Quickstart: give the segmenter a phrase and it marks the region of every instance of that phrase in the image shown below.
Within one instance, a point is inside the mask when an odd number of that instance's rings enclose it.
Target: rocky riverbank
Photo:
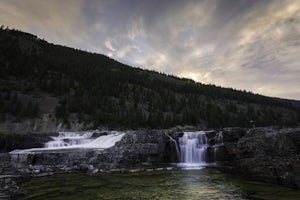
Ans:
[[[53,173],[86,172],[92,173],[103,172],[124,172],[134,170],[164,163],[175,162],[174,158],[170,137],[179,137],[182,133],[168,130],[163,131],[151,130],[144,131],[128,131],[124,137],[111,148],[100,150],[88,149],[56,150],[38,151],[22,153],[16,153],[12,154],[4,153],[0,154],[0,170],[1,174],[0,179],[0,183],[2,190],[0,190],[0,199],[5,199],[14,198],[19,193],[18,183],[26,180],[31,177],[52,175]],[[28,148],[32,147],[32,142],[24,142],[23,147]],[[16,145],[19,149],[19,142],[15,142]],[[34,134],[32,138],[37,138]],[[100,133],[94,133],[98,136]],[[46,133],[45,137],[50,135]]]
[[[263,127],[258,128],[247,129],[243,128],[230,128],[207,132],[208,141],[210,146],[217,146],[214,153],[215,158],[210,158],[213,155],[208,151],[208,160],[213,160],[220,164],[219,166],[221,170],[232,173],[246,176],[254,180],[262,181],[299,189],[300,187],[300,128],[285,128]]]
[[[223,152],[226,157],[224,164],[229,166],[222,168],[226,171],[244,175],[256,180],[278,184],[294,188],[300,188],[300,128],[254,128],[246,131],[240,130],[233,134],[229,134],[227,132],[223,132],[224,138]],[[227,139],[225,138],[230,135],[232,135]]]
[[[176,145],[179,139],[183,135],[183,131],[177,130],[142,130],[140,131],[127,131],[123,138],[112,147],[107,149],[99,150],[88,149],[56,150],[39,151],[17,154],[12,154],[4,153],[0,154],[0,184],[1,188],[0,193],[0,199],[5,199],[14,198],[19,192],[18,183],[28,180],[30,177],[41,176],[46,176],[55,173],[60,173],[86,171],[90,173],[105,172],[123,172],[130,171],[164,163],[178,162],[179,157],[176,153]],[[300,188],[300,128],[255,128],[251,129],[239,128],[229,128],[210,131],[206,131],[207,142],[206,159],[207,162],[216,162],[221,170],[228,172],[247,176],[253,179],[282,185],[294,188]],[[32,139],[20,140],[26,142],[20,143],[26,148],[39,147],[44,140],[38,138],[45,138],[57,133],[32,135]],[[13,144],[20,145],[16,136]],[[5,145],[6,150],[14,147],[13,145],[9,146]],[[100,133],[95,133],[98,137]]]

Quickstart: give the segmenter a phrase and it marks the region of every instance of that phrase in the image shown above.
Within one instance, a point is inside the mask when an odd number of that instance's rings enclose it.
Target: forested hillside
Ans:
[[[59,101],[52,114],[68,125],[74,122],[91,124],[96,128],[100,126],[120,128],[139,128],[143,127],[156,128],[166,128],[181,125],[199,125],[207,127],[251,126],[253,120],[257,126],[270,125],[298,125],[300,120],[299,109],[286,102],[248,92],[198,83],[188,79],[184,79],[151,71],[131,67],[118,62],[103,55],[87,52],[49,43],[30,34],[19,31],[1,28],[0,33],[0,103],[1,121],[10,120],[22,120],[28,118],[42,117],[45,112],[40,108],[46,106],[34,100],[39,96],[47,95],[55,98]]]

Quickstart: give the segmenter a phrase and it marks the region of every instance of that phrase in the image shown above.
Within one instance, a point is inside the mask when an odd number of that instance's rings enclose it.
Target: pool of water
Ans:
[[[47,177],[34,178],[22,185],[24,196],[20,199],[25,200],[62,200],[87,200],[136,199],[149,199],[153,200],[157,199],[166,200],[181,200],[190,199],[188,200],[225,199],[241,200],[248,199],[266,199],[271,200],[278,199],[287,200],[300,199],[300,191],[268,184],[246,180],[238,177],[222,173],[215,169],[209,168],[194,170],[166,170],[130,173],[106,174],[58,174]]]

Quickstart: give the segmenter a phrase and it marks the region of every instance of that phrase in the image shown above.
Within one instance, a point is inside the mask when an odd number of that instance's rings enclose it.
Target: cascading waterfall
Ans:
[[[180,139],[179,137],[180,155],[180,162],[179,166],[181,166],[189,168],[199,167],[204,165],[205,163],[206,152],[207,146],[207,139],[205,133],[206,132],[200,131],[198,132],[184,132],[184,134]]]
[[[36,148],[21,150],[15,150],[9,153],[14,154],[28,153],[36,151],[56,150],[71,149],[75,149],[79,148],[86,149],[104,149],[109,148],[115,145],[116,142],[120,141],[125,134],[126,133],[113,131],[106,134],[108,135],[103,135],[96,138],[93,138],[93,132],[60,132],[58,136],[56,137],[52,137],[53,140],[46,143],[45,142],[44,148]]]
[[[52,137],[53,141],[48,141],[50,142],[45,143],[44,147],[47,148],[57,148],[70,146],[87,144],[93,140],[92,136],[93,134],[93,132],[86,132],[82,134],[74,132],[59,132],[59,135],[56,137]]]
[[[215,136],[211,136],[209,141],[204,131],[198,131],[196,132],[184,132],[183,136],[179,138],[180,156],[180,162],[178,166],[186,168],[200,168],[204,166],[211,165],[215,165],[218,160],[218,153],[219,149],[223,144],[223,133],[221,132],[216,133]]]

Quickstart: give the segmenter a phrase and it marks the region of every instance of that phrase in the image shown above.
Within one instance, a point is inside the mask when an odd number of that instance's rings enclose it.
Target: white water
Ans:
[[[37,151],[57,150],[70,149],[75,149],[79,148],[86,149],[104,149],[109,148],[115,145],[116,142],[120,141],[125,134],[126,133],[119,132],[113,131],[115,132],[111,132],[107,135],[100,136],[96,138],[92,138],[93,134],[93,132],[82,132],[84,133],[76,132],[60,132],[58,136],[56,137],[52,137],[53,140],[46,143],[45,142],[44,148],[36,148],[21,150],[15,150],[9,153],[15,154],[14,153],[20,154],[21,153],[27,153]]]
[[[205,160],[205,156],[207,145],[207,139],[205,135],[205,132],[201,131],[197,131],[199,132],[184,132],[184,134],[180,139],[179,137],[180,155],[180,163],[177,165],[188,169],[201,169],[206,164]]]
[[[82,134],[74,132],[60,132],[58,136],[56,137],[52,137],[53,141],[48,141],[50,142],[45,143],[44,147],[48,149],[52,148],[56,148],[69,146],[82,145],[86,144],[92,141],[93,139],[91,138],[93,134],[93,132],[86,132]]]

